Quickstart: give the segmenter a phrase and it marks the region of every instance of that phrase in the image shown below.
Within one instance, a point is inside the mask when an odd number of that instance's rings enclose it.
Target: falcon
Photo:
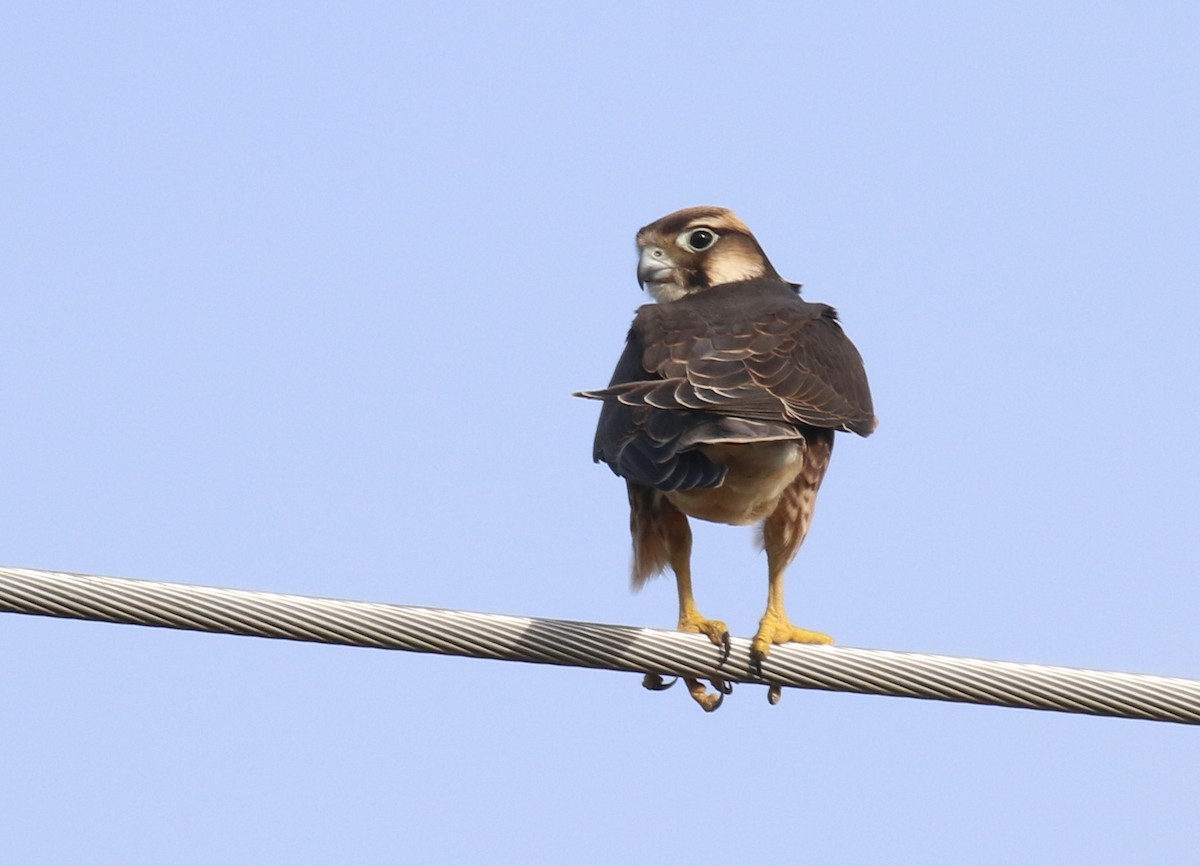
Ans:
[[[726,623],[702,616],[694,599],[690,559],[692,538],[688,517],[732,525],[760,524],[768,571],[767,606],[751,645],[751,663],[759,675],[772,646],[788,642],[832,644],[829,635],[793,626],[784,609],[784,574],[807,534],[820,484],[828,466],[836,430],[868,436],[877,424],[862,358],[843,332],[833,307],[801,299],[800,285],[782,280],[747,226],[729,209],[705,206],[679,210],[638,231],[638,282],[658,302],[639,307],[608,387],[576,395],[603,401],[594,443],[594,458],[626,480],[633,547],[632,583],[635,590],[669,566],[676,578],[679,606],[678,630],[705,635],[728,656],[730,640]],[[697,679],[684,678],[690,694],[707,712],[717,708],[730,687],[714,679],[715,695]],[[661,678],[648,674],[647,687],[663,687]]]

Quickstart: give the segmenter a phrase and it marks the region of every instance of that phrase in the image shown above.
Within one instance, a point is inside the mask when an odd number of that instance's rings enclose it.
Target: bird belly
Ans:
[[[800,473],[804,464],[804,443],[792,440],[737,444],[706,445],[699,448],[713,462],[727,469],[726,477],[719,487],[669,491],[665,494],[669,501],[687,515],[712,522],[739,525],[751,524],[763,520],[773,512],[784,492]]]

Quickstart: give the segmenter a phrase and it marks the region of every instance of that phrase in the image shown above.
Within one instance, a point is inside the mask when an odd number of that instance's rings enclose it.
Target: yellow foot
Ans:
[[[684,678],[685,683],[692,698],[707,712],[715,711],[722,704],[724,696],[732,693],[732,684],[723,680],[715,679],[710,681],[717,693],[710,693],[704,684],[694,678]],[[654,691],[662,691],[670,688],[676,681],[675,677],[669,681],[663,679],[662,674],[648,673],[643,678],[643,688]]]
[[[830,645],[834,643],[833,638],[826,634],[796,627],[791,624],[784,614],[767,613],[762,619],[758,630],[752,641],[750,654],[752,664],[760,675],[762,661],[768,656],[772,645],[791,642]]]
[[[707,691],[706,686],[697,679],[685,678],[685,683],[691,696],[701,707],[706,712],[712,712],[721,706],[725,695],[732,691],[731,685],[719,680],[712,681],[713,686],[719,691],[715,693]]]
[[[725,623],[721,621],[706,619],[697,612],[680,617],[678,628],[682,632],[703,634],[708,637],[711,642],[723,650],[717,667],[722,666],[729,656],[731,645],[730,633]]]

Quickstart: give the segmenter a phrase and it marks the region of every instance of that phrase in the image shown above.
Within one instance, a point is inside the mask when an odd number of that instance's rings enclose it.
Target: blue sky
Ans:
[[[631,238],[638,227],[684,205],[732,206],[808,298],[834,304],[867,363],[881,424],[873,438],[839,442],[809,539],[790,573],[792,617],[851,645],[1200,677],[1196,633],[1200,458],[1196,442],[1200,260],[1200,12],[1192,3],[691,4],[15,4],[0,31],[3,338],[0,342],[0,562],[9,565],[538,616],[670,627],[675,593],[669,580],[630,594],[624,487],[589,457],[597,407],[567,395],[606,383],[639,295]],[[20,863],[681,862],[962,863],[1181,862],[1195,856],[1200,759],[1189,727],[790,690],[777,708],[747,687],[705,716],[678,690],[651,695],[634,676],[9,616],[0,619],[5,850]],[[765,565],[748,530],[699,526],[694,560],[700,608],[748,636],[765,602]]]

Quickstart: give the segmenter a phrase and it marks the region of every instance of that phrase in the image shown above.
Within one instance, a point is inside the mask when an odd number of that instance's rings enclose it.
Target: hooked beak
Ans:
[[[647,246],[642,248],[637,269],[638,281],[642,288],[652,294],[657,294],[655,288],[664,288],[675,284],[676,265],[661,247],[655,246]]]

